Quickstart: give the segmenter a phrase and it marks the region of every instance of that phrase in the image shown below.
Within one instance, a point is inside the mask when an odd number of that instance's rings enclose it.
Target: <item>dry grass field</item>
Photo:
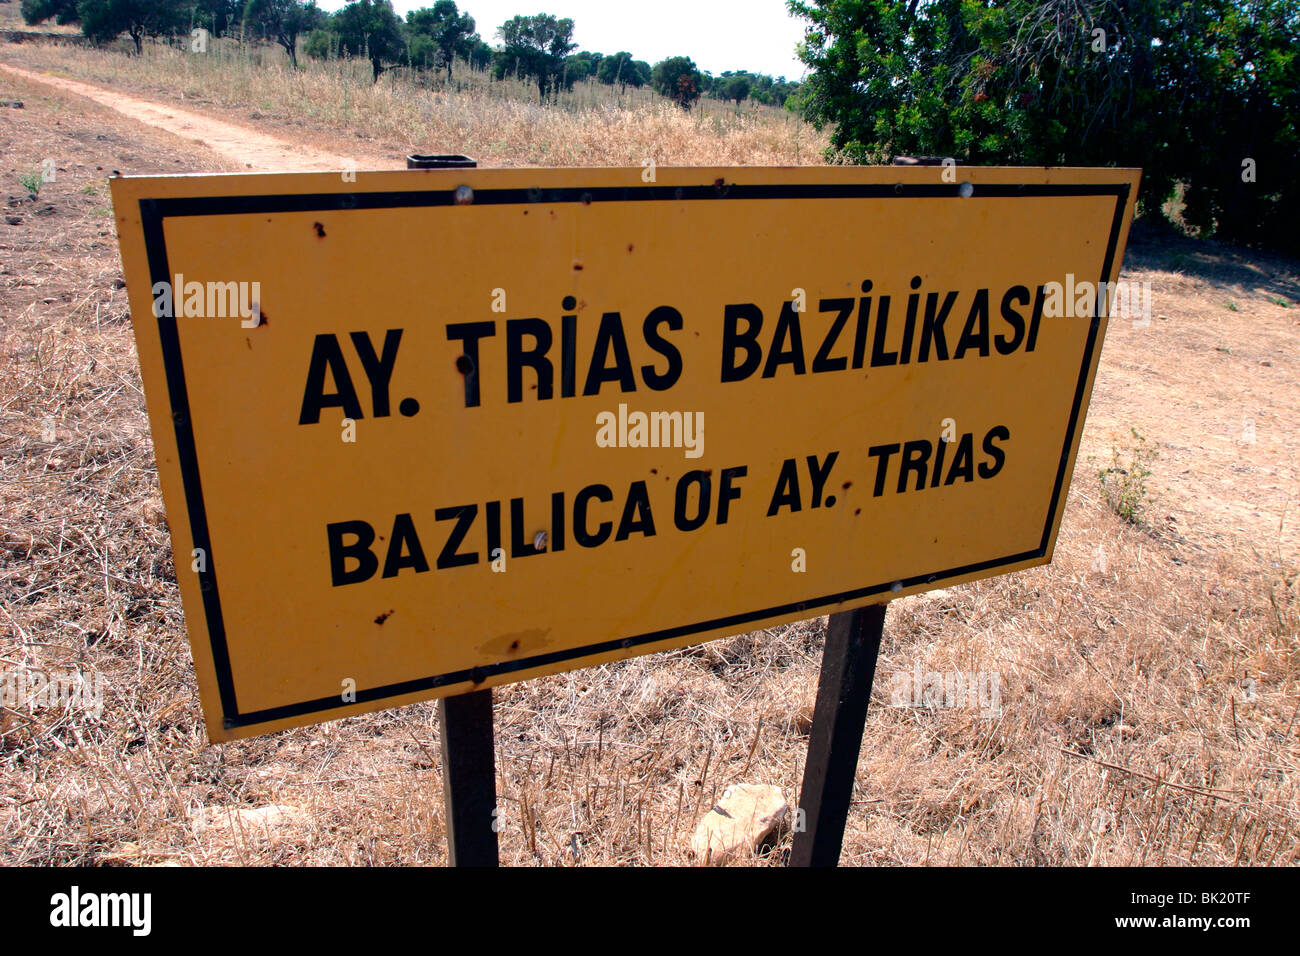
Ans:
[[[1300,855],[1300,463],[1293,440],[1300,431],[1300,264],[1136,228],[1124,276],[1153,283],[1155,316],[1148,328],[1112,323],[1053,565],[891,604],[844,849],[845,864],[1288,865]],[[136,362],[106,184],[108,170],[153,173],[240,168],[218,153],[80,98],[0,71],[0,100],[22,100],[23,109],[0,108],[0,357],[0,666],[102,673],[107,697],[98,718],[78,710],[0,710],[0,864],[442,864],[446,858],[435,708],[430,703],[224,745],[206,744]],[[775,783],[793,804],[798,796],[825,618],[508,687],[496,692],[502,861],[512,865],[689,864],[688,838],[700,818],[731,782]],[[0,62],[100,83],[342,155],[464,150],[487,164],[818,163],[823,139],[783,114],[719,112],[686,116],[648,101],[539,108],[486,89],[416,90],[388,77],[375,88],[337,63],[305,71],[212,69],[165,50],[135,61],[111,53],[0,44]],[[890,675],[920,669],[999,672],[1002,712],[889,706]],[[1116,456],[1128,467],[1137,435],[1158,449],[1134,521],[1121,518],[1098,477]],[[55,157],[58,175],[30,202],[19,180]],[[790,845],[788,833],[753,864],[780,864]]]
[[[489,166],[635,166],[647,159],[670,165],[798,165],[819,162],[827,139],[787,111],[755,104],[744,109],[709,99],[687,115],[650,91],[629,89],[623,96],[596,82],[581,82],[552,105],[538,106],[536,86],[513,80],[489,82],[485,73],[461,69],[453,88],[424,89],[410,83],[407,71],[397,70],[372,83],[369,65],[353,61],[303,62],[304,68],[295,74],[278,46],[242,54],[234,45],[217,40],[208,55],[190,54],[162,46],[147,47],[143,57],[128,57],[116,52],[32,44],[7,45],[4,62],[83,80],[269,130],[309,147],[341,140],[355,150],[401,162],[411,152],[462,152]]]

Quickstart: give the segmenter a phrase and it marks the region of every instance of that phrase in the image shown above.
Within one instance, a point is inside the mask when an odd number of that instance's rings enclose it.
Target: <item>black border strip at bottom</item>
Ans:
[[[198,573],[225,728],[242,728],[344,707],[337,695],[242,714],[238,708],[190,416],[187,386],[175,318],[157,318],[193,547],[205,550],[206,568]],[[452,204],[448,190],[420,192],[214,197],[139,200],[151,283],[171,281],[163,221],[170,217],[444,206]],[[476,191],[475,204],[667,201],[726,201],[776,199],[917,198],[960,198],[959,186],[847,184],[806,186],[726,187],[645,188],[536,190],[505,189]],[[893,590],[894,581],[802,601],[520,659],[356,691],[356,704],[369,703],[465,682],[477,684],[493,676],[548,666],[559,662],[621,650],[800,611],[817,609]],[[1035,550],[901,580],[901,587],[929,584],[1045,556],[1064,489],[1064,479],[1080,415],[1101,321],[1093,316],[1041,543]],[[1000,198],[1039,196],[1114,196],[1116,203],[1100,281],[1108,282],[1130,191],[1128,184],[1101,185],[999,184],[976,188],[978,196]]]

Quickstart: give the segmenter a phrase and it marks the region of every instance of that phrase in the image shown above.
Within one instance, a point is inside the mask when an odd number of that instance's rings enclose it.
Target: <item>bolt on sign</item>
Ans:
[[[137,346],[209,737],[231,739],[645,654],[1049,562],[1106,328],[1106,296],[1076,291],[1117,281],[1139,176],[1135,169],[841,168],[663,168],[647,183],[641,169],[498,169],[117,178],[112,185]],[[1067,282],[1079,309],[1050,306]]]

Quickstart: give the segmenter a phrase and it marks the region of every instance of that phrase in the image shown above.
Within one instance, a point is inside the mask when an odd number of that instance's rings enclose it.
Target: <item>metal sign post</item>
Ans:
[[[490,688],[465,694],[439,699],[438,706],[449,865],[453,866],[498,867],[498,822],[496,802],[492,694]]]
[[[803,867],[836,866],[839,859],[887,607],[884,603],[830,615],[799,806],[806,813],[806,827],[795,835],[789,865]]]
[[[449,864],[453,866],[494,867],[499,865],[497,832],[499,828],[496,803],[492,693],[489,689],[439,699],[438,704]],[[477,162],[469,157],[457,154],[435,155],[412,154],[407,157],[407,169],[477,168]]]

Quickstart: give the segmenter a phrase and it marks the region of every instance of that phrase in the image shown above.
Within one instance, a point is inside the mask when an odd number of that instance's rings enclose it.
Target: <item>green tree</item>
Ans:
[[[685,110],[689,110],[699,98],[704,81],[704,76],[689,57],[679,56],[662,60],[654,66],[651,75],[651,84],[655,90],[672,101]]]
[[[411,19],[413,14],[421,11],[409,11],[404,26],[407,54],[410,63],[416,70],[437,70],[441,69],[440,53],[435,39],[428,33],[417,27],[413,27]]]
[[[20,10],[24,21],[29,25],[34,25],[51,18],[55,19],[56,23],[63,25],[79,22],[77,7],[78,0],[22,0]]]
[[[327,59],[336,52],[338,39],[336,35],[328,27],[329,19],[327,18],[322,26],[310,31],[303,45],[303,52],[309,57],[316,59]]]
[[[297,69],[297,43],[299,35],[308,34],[324,24],[327,17],[316,5],[314,0],[255,0],[249,0],[244,11],[244,22],[246,31],[251,27],[257,34],[278,44],[285,50],[293,67]]]
[[[242,0],[198,0],[194,4],[191,26],[205,28],[215,37],[225,36],[238,18]]]
[[[125,32],[131,37],[137,55],[142,52],[142,41],[144,37],[174,36],[187,30],[191,21],[191,8],[173,0],[81,0],[77,11],[84,35],[97,44],[109,42]]]
[[[751,83],[749,97],[752,101],[769,105],[783,106],[791,91],[798,86],[788,82],[784,76],[774,78],[766,73],[748,74]]]
[[[786,107],[791,100],[801,90],[801,83],[789,81],[782,76],[773,81],[770,87],[759,92],[757,96],[751,91],[751,96],[755,98],[760,102],[780,107]]]
[[[402,22],[394,11],[391,0],[351,0],[331,17],[331,27],[338,39],[338,49],[343,56],[366,57],[372,65],[374,82],[377,82],[382,72],[401,61],[405,51]]]
[[[448,82],[452,80],[453,62],[458,55],[468,60],[476,42],[482,42],[475,32],[475,20],[467,13],[460,13],[454,0],[439,0],[433,6],[410,11],[406,18],[406,27],[412,62],[431,62],[446,70]]]
[[[572,54],[564,59],[559,82],[566,90],[571,89],[574,84],[588,78],[592,73],[591,61]]]
[[[1141,199],[1144,212],[1158,212],[1179,182],[1185,186],[1185,221],[1224,238],[1300,249],[1293,223],[1300,214],[1300,133],[1300,6],[1289,0],[929,0],[790,0],[789,9],[811,23],[799,55],[812,71],[798,97],[805,115],[819,126],[831,126],[833,148],[852,161],[888,161],[895,155],[914,153],[951,157],[962,163],[1121,165],[1144,168]],[[1248,181],[1243,164],[1252,159],[1257,181]]]
[[[648,62],[640,60],[633,60],[630,65],[631,71],[631,77],[625,82],[635,88],[640,88],[650,84],[652,75],[652,67]]]
[[[609,85],[620,83],[624,90],[628,81],[623,76],[624,71],[633,59],[632,53],[625,51],[621,51],[603,58],[597,70],[597,78],[599,82]],[[25,4],[29,0],[24,0]]]
[[[491,65],[494,52],[491,46],[484,41],[476,32],[467,42],[466,47],[467,51],[465,56],[471,67],[476,70],[485,70]]]
[[[750,75],[744,72],[724,73],[715,84],[713,92],[718,98],[729,101],[733,100],[739,105],[742,101],[750,96],[752,81]]]
[[[595,74],[600,82],[610,85],[620,85],[620,93],[624,93],[629,85],[638,88],[650,82],[651,67],[643,61],[635,60],[630,52],[621,51],[612,55],[602,57]]]
[[[540,97],[544,99],[555,86],[562,81],[565,58],[576,46],[572,41],[574,21],[568,18],[559,19],[549,13],[531,16],[515,16],[500,27],[497,32],[504,44],[496,59],[495,73],[498,78],[511,74],[529,77],[537,83]]]
[[[566,57],[563,72],[563,78],[566,88],[571,88],[574,83],[590,78],[597,77],[601,62],[604,58],[601,53],[584,50]]]

